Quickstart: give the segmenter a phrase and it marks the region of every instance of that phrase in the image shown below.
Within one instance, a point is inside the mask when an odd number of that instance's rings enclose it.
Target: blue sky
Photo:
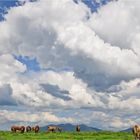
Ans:
[[[0,32],[1,30],[0,43],[0,129],[9,129],[12,124],[18,124],[29,125],[37,124],[42,125],[50,123],[70,123],[79,124],[84,122],[85,124],[107,130],[118,130],[128,128],[140,121],[139,117],[140,99],[139,90],[140,92],[140,51],[139,47],[140,41],[140,26],[139,5],[137,0],[118,1],[100,0],[94,1],[86,0],[76,2],[69,0],[61,0],[61,4],[56,0],[42,0],[34,2],[28,2],[18,5],[16,1],[0,1],[1,12]],[[2,16],[3,14],[7,14],[3,20]],[[21,119],[17,116],[23,116]]]
[[[27,70],[30,71],[30,70],[35,71],[40,71],[40,67],[36,59],[34,58],[30,58],[26,56],[25,57],[21,56],[16,56],[18,57],[15,56],[16,59],[27,66]]]
[[[0,3],[0,20],[1,20],[5,19],[3,18],[3,14],[4,14],[8,13],[6,12],[7,8],[9,8],[17,5],[18,1],[16,0],[1,0]]]
[[[8,9],[12,7],[19,6],[23,4],[24,2],[25,1],[21,2],[18,0],[0,0],[0,20],[4,20],[3,15],[4,14],[6,14]],[[33,2],[36,0],[31,0],[29,1]]]

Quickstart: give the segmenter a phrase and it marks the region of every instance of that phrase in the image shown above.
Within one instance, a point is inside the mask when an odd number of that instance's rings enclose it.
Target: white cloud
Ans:
[[[24,65],[18,61],[14,59],[14,57],[10,54],[3,54],[1,55],[0,56],[0,60],[1,60],[0,64],[1,70],[0,68],[1,76],[0,78],[2,82],[3,81],[7,80],[9,79],[4,79],[8,76],[8,78],[12,75],[16,75],[16,73],[22,73],[26,71],[26,65]]]
[[[105,44],[103,40],[98,37],[90,28],[86,26],[82,23],[78,24],[74,24],[70,26],[62,27],[59,32],[59,38],[65,45],[65,47],[67,47],[72,50],[77,54],[80,52],[84,53],[87,57],[91,58],[91,59],[99,61],[99,63],[102,63],[107,66],[105,67],[106,73],[109,69],[109,72],[113,73],[113,75],[120,75],[120,73],[127,74],[127,76],[134,75],[139,75],[139,58],[130,50],[121,50],[120,48],[112,46],[109,44]],[[126,64],[126,61],[129,61],[131,64],[131,66]],[[60,27],[56,28],[59,29],[59,28]],[[78,25],[78,29],[77,27]],[[131,74],[130,72],[131,70]]]
[[[139,96],[140,88],[140,79],[136,79],[132,80],[128,82],[121,81],[120,85],[115,85],[110,88],[111,91],[115,91],[113,92],[111,92],[109,98],[108,97],[109,101],[109,108],[115,109],[116,108],[121,110],[125,110],[129,109],[129,114],[133,113],[137,113],[138,109],[139,111],[140,103],[140,94]]]
[[[26,105],[40,107],[50,107],[57,106],[69,108],[91,107],[97,107],[104,106],[104,105],[100,99],[100,96],[94,91],[89,90],[86,84],[81,81],[80,79],[76,79],[76,77],[74,77],[73,72],[62,72],[58,73],[51,71],[47,71],[49,72],[44,72],[36,74],[31,77],[24,80],[20,81],[21,79],[20,78],[17,82],[13,82],[9,85],[11,85],[13,91],[13,95],[12,95],[17,101]],[[46,91],[43,90],[42,84],[46,85],[49,84],[53,86],[57,85],[60,89],[61,90],[69,91],[68,92],[66,96],[65,94],[65,97],[69,97],[71,99],[69,101],[65,100],[60,97],[61,98],[57,98]]]
[[[80,3],[78,5],[71,1],[62,1],[64,6],[60,5],[55,1],[40,1],[35,3],[27,3],[23,6],[11,9],[6,17],[6,22],[1,23],[1,27],[3,30],[3,35],[0,40],[4,47],[2,51],[6,52],[13,51],[13,53],[22,55],[26,55],[30,57],[36,57],[41,67],[45,68],[54,67],[55,69],[67,67],[73,70],[79,77],[83,79],[90,84],[98,84],[96,79],[90,80],[85,76],[79,75],[79,71],[84,70],[86,74],[93,76],[103,74],[105,78],[107,74],[109,78],[108,83],[110,84],[113,78],[119,77],[121,81],[122,78],[129,79],[133,77],[139,76],[139,57],[131,50],[122,50],[118,47],[111,46],[110,44],[104,42],[88,25],[86,19],[87,15],[91,15],[88,8],[84,4]],[[131,66],[126,64],[126,61],[128,61],[132,64]],[[33,12],[29,12],[31,8]],[[13,41],[13,37],[17,39]],[[80,62],[80,68],[78,67]],[[100,73],[97,75],[97,71]],[[82,59],[83,62],[81,62],[81,57]],[[94,64],[97,68],[95,69]],[[62,14],[65,13],[65,16]],[[94,18],[92,21],[94,22]],[[70,10],[73,9],[73,11]]]
[[[89,23],[92,29],[102,38],[107,42],[108,42],[116,46],[119,46],[120,48],[124,48],[126,49],[131,48],[131,42],[133,39],[133,35],[134,37],[136,33],[139,32],[139,24],[140,18],[138,12],[139,14],[139,2],[136,0],[135,0],[132,2],[131,0],[123,1],[120,0],[116,2],[111,2],[104,6],[100,8],[100,10],[96,13],[93,14],[89,21]],[[109,10],[106,10],[107,9]]]
[[[29,112],[24,112],[14,111],[0,110],[0,119],[4,120],[6,121],[2,122],[2,123],[13,122],[11,123],[17,122],[17,124],[22,123],[20,124],[24,125],[22,124],[27,125],[34,123],[35,124],[42,125],[46,124],[45,125],[52,122],[59,123],[67,122],[68,124],[68,122],[71,123],[75,120],[69,117],[67,118],[61,117],[63,118],[58,117],[54,114],[53,114],[50,112],[33,112],[35,113]]]

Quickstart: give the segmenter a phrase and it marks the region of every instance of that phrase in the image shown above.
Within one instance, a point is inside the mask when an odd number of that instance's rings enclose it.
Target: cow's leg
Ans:
[[[136,140],[138,140],[139,139],[137,133],[136,136]]]
[[[140,132],[138,132],[138,138],[136,139],[140,140]]]
[[[140,134],[138,132],[137,135],[137,140],[140,140]]]
[[[135,140],[137,140],[137,135],[135,133],[134,136]]]
[[[13,127],[12,132],[14,132],[15,134],[16,130],[15,127],[14,129]]]

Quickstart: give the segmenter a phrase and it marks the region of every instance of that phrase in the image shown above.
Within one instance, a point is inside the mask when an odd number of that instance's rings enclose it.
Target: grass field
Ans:
[[[74,132],[70,132],[54,133],[48,133],[42,132],[37,134],[31,133],[26,133],[22,134],[18,133],[6,132],[1,131],[0,134],[0,140],[133,140],[134,138],[132,134],[131,133],[123,132],[82,132],[78,133]]]

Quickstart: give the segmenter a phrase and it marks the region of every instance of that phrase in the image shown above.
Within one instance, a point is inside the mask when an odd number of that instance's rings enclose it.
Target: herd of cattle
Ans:
[[[11,131],[14,132],[18,132],[22,133],[27,132],[33,132],[38,133],[40,131],[40,127],[37,125],[33,127],[29,126],[25,127],[26,126],[11,126]],[[61,127],[55,126],[50,125],[49,127],[48,125],[47,132],[62,132],[63,129]],[[76,127],[76,131],[79,132],[80,132],[80,127],[78,124]]]
[[[33,132],[38,133],[40,131],[40,127],[37,125],[33,127],[29,126],[25,127],[26,126],[12,126],[11,129],[12,132],[18,132],[22,133],[27,132]],[[140,140],[140,126],[136,125],[133,127],[132,128],[132,132],[135,138],[135,140]],[[50,125],[49,127],[48,125],[47,132],[62,132],[63,129],[61,127],[55,126]],[[77,131],[75,132],[80,132],[80,127],[81,126],[77,125],[75,130]]]
[[[31,132],[32,131],[36,133],[38,133],[40,129],[40,127],[38,125],[34,127],[29,126],[25,127],[26,126],[12,126],[11,129],[12,132],[19,132],[24,133],[26,131],[27,132]]]

